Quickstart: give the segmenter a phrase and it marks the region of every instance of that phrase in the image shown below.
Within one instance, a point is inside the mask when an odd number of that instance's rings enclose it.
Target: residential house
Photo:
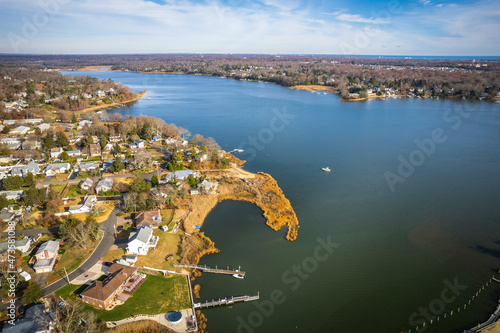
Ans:
[[[97,201],[97,199],[95,195],[86,195],[83,202],[77,205],[70,206],[69,209],[69,213],[74,214],[76,214],[89,213],[92,209],[94,205]]]
[[[21,190],[17,190],[13,191],[0,191],[0,195],[1,195],[5,194],[8,201],[9,200],[18,200],[22,199],[23,195],[23,191]]]
[[[131,233],[129,237],[128,242],[126,249],[127,254],[136,255],[146,255],[151,248],[156,248],[159,236],[153,236],[153,229],[149,227],[145,227]]]
[[[106,93],[102,90],[100,90],[96,91],[96,93],[97,97],[102,98],[106,97]]]
[[[198,155],[196,158],[196,161],[203,162],[207,161],[209,157],[208,154],[200,154],[202,155]]]
[[[70,157],[74,157],[81,156],[81,151],[77,149],[69,151],[67,151],[68,156]]]
[[[178,179],[178,180],[182,180],[192,175],[195,177],[199,176],[198,175],[197,173],[192,171],[193,170],[182,170],[178,171],[175,171],[170,173],[166,175],[166,180],[169,181],[173,179],[174,177]]]
[[[138,229],[145,227],[158,228],[159,224],[162,222],[162,218],[160,212],[160,210],[151,210],[153,211],[148,211],[137,213],[134,220],[135,227]]]
[[[92,122],[92,121],[87,120],[84,120],[80,121],[77,127],[77,130],[81,130],[86,126],[91,126]]]
[[[159,135],[154,135],[152,138],[153,143],[154,142],[159,141],[161,141],[161,136]]]
[[[41,132],[43,132],[49,129],[50,127],[50,125],[45,123],[42,123],[42,124],[35,126],[40,129]]]
[[[84,162],[79,164],[78,168],[80,172],[89,172],[97,170],[98,167],[99,169],[100,163],[96,162]]]
[[[93,183],[94,183],[92,179],[88,178],[87,178],[81,182],[79,186],[80,186],[80,188],[86,191],[88,191],[93,188]]]
[[[190,195],[197,195],[199,194],[199,190],[197,189],[190,189],[189,191]]]
[[[71,95],[69,96],[70,100],[78,100],[79,96],[78,98],[78,95]]]
[[[12,162],[12,157],[9,155],[0,155],[0,164],[8,164]]]
[[[44,304],[38,304],[27,308],[24,318],[16,320],[14,325],[5,324],[2,332],[5,333],[46,333],[55,332],[57,327],[54,319],[54,315],[52,310],[46,308]]]
[[[92,156],[101,156],[101,148],[99,144],[90,144],[89,149],[89,155]]]
[[[16,134],[23,135],[27,133],[30,128],[22,125],[13,129],[8,133],[11,134]]]
[[[60,148],[52,148],[50,151],[50,157],[54,159],[57,158],[59,158],[64,150],[63,149],[59,147]]]
[[[121,135],[117,135],[113,136],[109,136],[109,142],[114,143],[119,142],[123,139],[121,139]]]
[[[19,176],[24,177],[30,172],[34,175],[38,174],[40,171],[39,165],[33,162],[31,162],[24,166],[16,166],[12,167],[11,172],[11,176]]]
[[[59,242],[55,241],[47,241],[40,246],[35,255],[35,263],[33,268],[37,274],[40,273],[50,272],[53,269],[59,249]]]
[[[25,236],[24,238],[20,239],[14,241],[14,249],[20,251],[24,254],[28,253],[29,250],[33,242],[31,241],[33,241],[32,237]],[[6,253],[9,248],[9,242],[8,240],[6,241],[0,242],[0,254],[2,254]]]
[[[15,218],[15,214],[9,211],[5,208],[0,212],[0,220],[2,220],[6,222],[10,222]],[[5,192],[7,191],[2,191]]]
[[[49,164],[45,169],[44,172],[46,176],[53,176],[57,174],[62,173],[68,172],[71,168],[70,164],[68,163],[51,163],[53,164]]]
[[[204,180],[196,186],[199,186],[197,187],[203,190],[204,192],[208,192],[214,187],[214,183],[210,182],[206,180]]]
[[[106,192],[111,190],[112,188],[113,183],[113,179],[109,178],[104,178],[98,182],[95,189],[96,193]]]
[[[31,124],[31,125],[38,124],[43,122],[43,119],[41,118],[34,118],[30,119],[22,119],[21,118],[20,123]]]
[[[173,144],[178,140],[176,140],[172,138],[167,138],[165,141],[165,143],[168,145]]]
[[[62,129],[67,132],[73,129],[74,125],[72,124],[62,124],[60,125],[64,128]]]
[[[137,273],[137,267],[130,266],[114,263],[109,268],[107,273],[108,275],[104,281],[95,281],[86,289],[80,294],[81,299],[84,303],[108,310],[113,306],[115,301],[120,300],[122,292],[130,293],[142,283],[146,277],[146,275]],[[125,300],[129,297],[124,297],[121,299]]]
[[[145,145],[143,140],[135,140],[134,142],[129,144],[129,148],[134,149],[142,149],[146,146]]]
[[[22,149],[40,149],[41,147],[41,142],[37,140],[27,140],[22,143]]]

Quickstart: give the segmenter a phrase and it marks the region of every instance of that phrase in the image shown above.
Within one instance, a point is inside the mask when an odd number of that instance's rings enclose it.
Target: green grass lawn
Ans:
[[[122,305],[116,306],[113,310],[109,311],[93,307],[87,304],[83,304],[86,310],[90,309],[96,313],[98,318],[103,321],[114,321],[123,319],[138,314],[148,314],[153,315],[182,309],[186,309],[191,307],[187,280],[185,276],[179,275],[172,275],[166,278],[162,276],[147,275],[146,280],[132,296]],[[55,293],[65,299],[71,298],[76,299],[77,294],[81,293],[88,286],[66,285]]]
[[[72,198],[80,196],[82,196],[79,186],[76,184],[74,185],[70,185],[67,193],[67,197]]]
[[[50,185],[52,189],[56,191],[60,195],[66,186],[66,184],[56,184],[54,185]]]

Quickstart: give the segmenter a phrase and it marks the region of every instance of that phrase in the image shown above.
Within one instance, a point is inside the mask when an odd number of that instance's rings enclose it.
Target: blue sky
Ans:
[[[0,53],[60,53],[83,54],[122,53],[260,53],[394,55],[427,55],[500,56],[500,0],[494,0],[395,0],[379,1],[359,0],[355,1],[299,0],[47,0],[0,0]]]

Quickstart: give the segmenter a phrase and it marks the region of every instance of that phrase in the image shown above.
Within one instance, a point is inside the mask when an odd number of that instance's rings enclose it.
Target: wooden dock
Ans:
[[[218,274],[225,274],[230,275],[239,274],[245,276],[245,272],[240,270],[240,269],[236,270],[230,269],[229,268],[228,266],[226,269],[221,269],[216,267],[214,268],[210,267],[206,265],[195,265],[197,266],[189,265],[174,265],[174,267],[196,269],[204,272]]]
[[[241,302],[245,302],[257,300],[259,299],[259,294],[258,294],[254,296],[250,296],[244,295],[246,296],[229,297],[231,298],[227,297],[226,298],[209,301],[199,303],[195,303],[194,306],[195,309],[202,308],[206,308],[218,306],[229,305],[233,305],[234,303]]]

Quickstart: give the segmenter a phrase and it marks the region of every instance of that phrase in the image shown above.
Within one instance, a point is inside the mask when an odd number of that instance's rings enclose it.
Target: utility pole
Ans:
[[[68,274],[65,267],[62,269],[64,269],[66,276],[66,278],[68,282],[68,284],[70,284],[70,280],[69,279]]]

